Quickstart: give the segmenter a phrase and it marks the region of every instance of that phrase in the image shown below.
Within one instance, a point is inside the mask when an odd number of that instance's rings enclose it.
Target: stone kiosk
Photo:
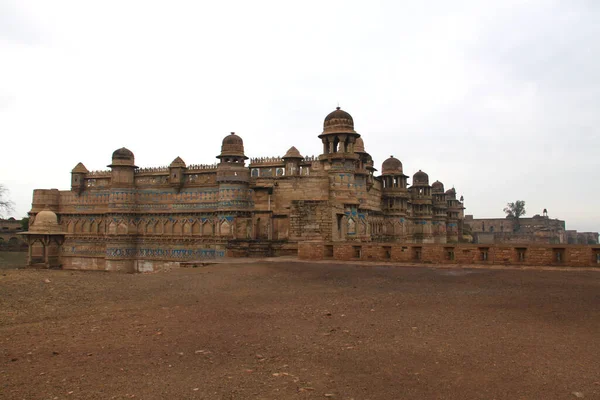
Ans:
[[[58,222],[57,215],[46,208],[38,213],[35,217],[29,231],[17,234],[25,236],[28,247],[28,266],[43,264],[46,268],[55,267],[60,267],[59,254],[60,248],[64,242],[66,232],[63,232]]]

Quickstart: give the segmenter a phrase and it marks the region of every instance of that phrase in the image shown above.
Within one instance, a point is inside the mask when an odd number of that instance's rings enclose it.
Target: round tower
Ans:
[[[446,196],[447,208],[447,241],[455,243],[459,241],[462,235],[462,224],[464,211],[464,207],[461,201],[456,198],[456,191],[454,187],[445,192]]]
[[[244,146],[242,138],[232,132],[224,138],[222,142],[221,152],[217,157],[220,161],[217,166],[217,175],[216,180],[219,186],[218,205],[218,222],[214,233],[219,236],[232,238],[236,238],[236,226],[240,225],[241,221],[250,218],[250,209],[252,200],[248,185],[250,177],[248,169],[245,165],[245,160],[249,158],[244,155]]]
[[[445,192],[443,183],[438,180],[432,184],[431,188],[432,194],[433,216],[432,225],[434,243],[447,243],[447,205]]]
[[[134,173],[136,169],[134,155],[129,149],[124,147],[114,151],[112,155],[112,163],[107,167],[111,168],[111,188],[134,188]]]
[[[136,243],[137,229],[132,214],[135,210],[136,204],[135,173],[136,169],[134,155],[131,151],[123,147],[114,151],[112,155],[112,162],[108,166],[111,170],[111,179],[109,201],[108,207],[111,213],[106,214],[107,226],[107,233],[105,266],[106,270],[129,272],[134,272],[136,268]]]
[[[410,189],[412,209],[413,229],[413,235],[416,242],[425,243],[433,243],[432,226],[432,218],[433,212],[431,186],[429,184],[429,176],[424,172],[420,170],[413,175],[413,183]]]
[[[407,216],[409,198],[409,194],[407,188],[407,180],[408,176],[403,173],[403,166],[400,160],[399,160],[392,155],[382,163],[382,174],[380,177],[382,184],[382,209],[385,214],[385,235],[391,239],[399,241],[406,239],[408,232],[408,225]]]
[[[352,116],[347,112],[338,108],[329,114],[324,119],[322,132],[319,136],[323,144],[323,153],[319,156],[323,169],[329,174],[329,200],[332,207],[332,226],[331,239],[336,240],[366,240],[370,238],[368,230],[368,216],[363,210],[359,211],[360,204],[360,196],[356,194],[363,183],[360,177],[356,175],[359,156],[355,151],[356,140],[361,136],[354,129],[354,122]]]

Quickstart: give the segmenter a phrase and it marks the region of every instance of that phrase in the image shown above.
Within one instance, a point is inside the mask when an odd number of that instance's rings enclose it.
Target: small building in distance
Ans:
[[[541,215],[537,214],[530,218],[519,218],[519,229],[515,230],[515,223],[514,219],[508,217],[502,218],[474,218],[473,215],[466,215],[464,221],[465,224],[470,230],[474,243],[487,244],[514,243],[576,244],[598,244],[598,232],[593,232],[579,233],[573,230],[566,231],[566,223],[562,220],[549,218],[546,212]]]
[[[566,230],[567,238],[567,244],[599,244],[599,232],[578,232],[575,230]]]
[[[18,220],[12,217],[5,219],[0,219],[0,251],[23,251],[27,249],[27,244],[22,237],[17,234],[23,231],[23,220]]]

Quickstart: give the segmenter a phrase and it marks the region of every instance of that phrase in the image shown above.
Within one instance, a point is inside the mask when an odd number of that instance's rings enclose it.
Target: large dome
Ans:
[[[240,157],[247,158],[244,153],[244,146],[243,141],[241,137],[235,134],[235,132],[232,132],[224,138],[222,142],[221,153],[217,158],[230,157]]]
[[[323,130],[323,134],[334,133],[351,133],[356,134],[354,128],[354,124],[353,119],[351,115],[345,111],[341,110],[339,106],[336,109],[325,117]]]
[[[115,159],[133,160],[134,158],[134,154],[128,149],[124,147],[121,148],[116,150],[112,153],[112,158]]]
[[[395,158],[393,157],[395,156],[390,156],[389,158],[382,163],[382,174],[386,175],[387,174],[402,174],[403,172],[403,167],[401,161]]]
[[[121,165],[126,166],[134,166],[134,154],[128,149],[122,146],[122,148],[115,150],[112,155],[112,163],[109,167]]]
[[[428,185],[429,181],[428,175],[424,172],[420,170],[418,172],[413,175],[413,185],[417,185],[421,184],[422,185]]]

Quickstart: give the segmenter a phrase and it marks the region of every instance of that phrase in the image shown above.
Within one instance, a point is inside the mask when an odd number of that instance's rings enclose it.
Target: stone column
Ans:
[[[28,244],[28,254],[27,265],[30,266],[32,265],[32,242],[30,237],[29,234],[27,238]]]
[[[43,242],[44,248],[44,261],[46,268],[49,268],[50,267],[49,258],[49,249],[50,243],[49,236],[44,236],[44,244]]]

